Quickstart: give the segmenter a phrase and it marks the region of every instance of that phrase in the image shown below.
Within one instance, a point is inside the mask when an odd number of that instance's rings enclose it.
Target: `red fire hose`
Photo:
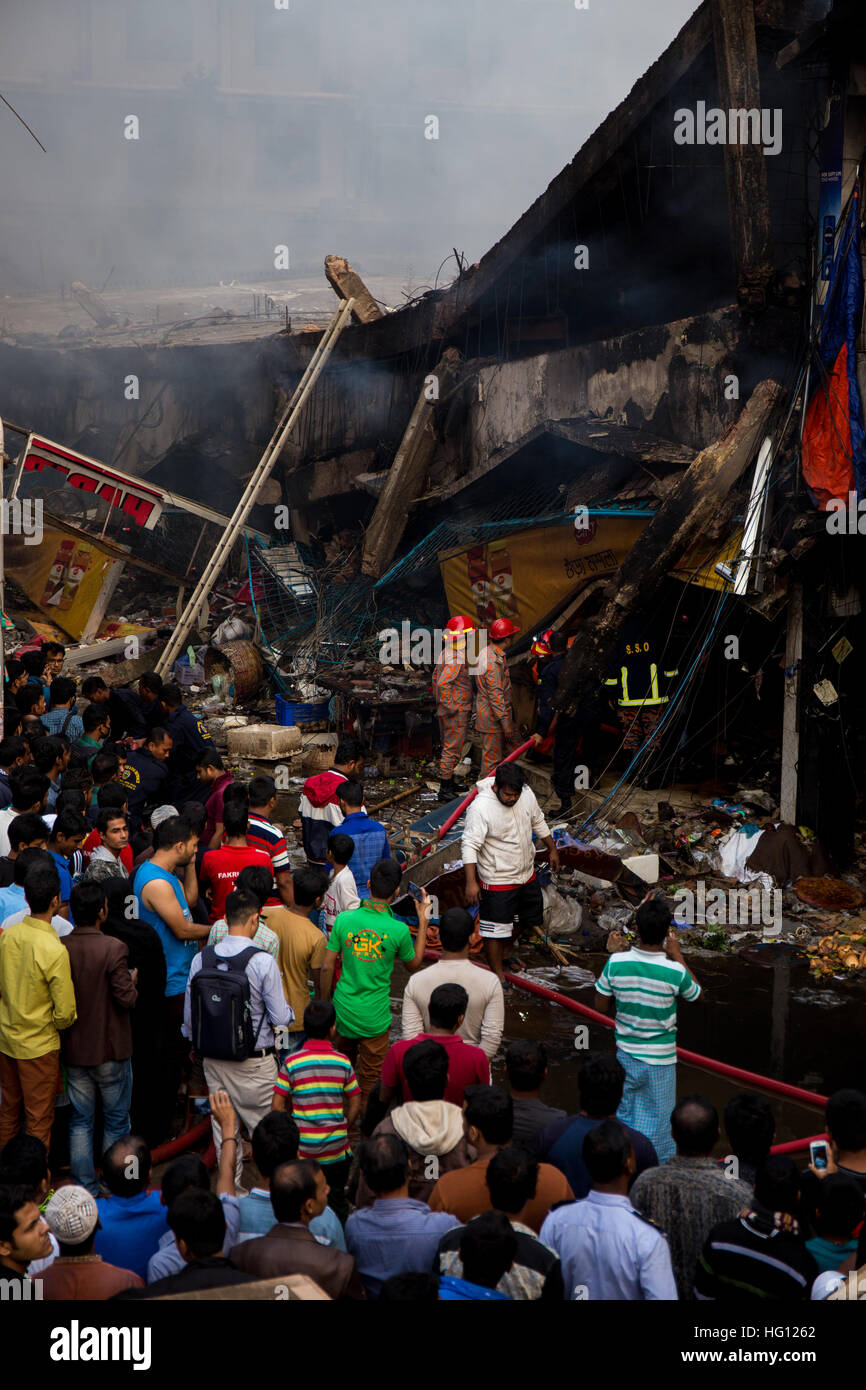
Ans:
[[[152,1152],[151,1158],[154,1165],[165,1163],[192,1148],[210,1132],[211,1128],[210,1119],[205,1119],[195,1125],[175,1139],[157,1147]]]

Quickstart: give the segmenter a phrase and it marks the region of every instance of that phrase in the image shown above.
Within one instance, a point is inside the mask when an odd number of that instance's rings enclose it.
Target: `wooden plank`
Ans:
[[[580,640],[567,651],[553,705],[573,712],[583,699],[595,696],[628,615],[648,605],[663,579],[689,547],[707,528],[750,461],[755,457],[761,439],[767,431],[767,417],[783,396],[782,388],[773,380],[765,380],[756,387],[738,419],[719,440],[701,451],[640,536],[609,585],[607,603],[583,627]]]
[[[732,246],[739,300],[743,307],[755,310],[765,308],[767,286],[773,274],[769,204],[764,153],[761,144],[733,140],[730,128],[724,150]],[[761,111],[761,97],[755,33],[754,0],[712,0],[713,27],[720,106],[725,113]]]
[[[428,399],[426,387],[422,387],[366,532],[361,564],[361,574],[377,579],[384,573],[396,550],[405,529],[409,507],[422,488],[436,445],[436,437],[433,431],[433,412],[436,401]],[[449,348],[443,354],[432,374],[438,378],[438,399],[452,379],[462,356],[456,348]]]
[[[383,317],[383,311],[370,292],[359,275],[344,257],[329,255],[325,257],[324,264],[326,278],[342,301],[353,299],[353,316],[357,323],[369,323]]]
[[[780,804],[782,822],[797,824],[800,686],[800,666],[803,650],[803,585],[799,582],[793,582],[789,593],[785,663]]]

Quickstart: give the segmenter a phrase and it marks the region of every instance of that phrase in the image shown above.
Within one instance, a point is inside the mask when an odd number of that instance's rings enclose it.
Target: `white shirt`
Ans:
[[[355,909],[361,904],[354,876],[347,864],[333,873],[324,897],[325,929],[329,933],[339,913]]]
[[[74,923],[58,915],[54,915],[51,920],[51,924],[60,939],[74,931]],[[9,927],[22,921],[29,915],[29,908],[25,908],[6,917],[0,925],[0,930],[5,930]]]

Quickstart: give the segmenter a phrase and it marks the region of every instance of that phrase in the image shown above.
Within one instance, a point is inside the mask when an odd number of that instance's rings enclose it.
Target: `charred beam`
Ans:
[[[382,310],[365,285],[362,279],[345,258],[334,255],[327,255],[324,260],[325,276],[341,300],[354,299],[353,316],[357,323],[368,323],[383,317]]]

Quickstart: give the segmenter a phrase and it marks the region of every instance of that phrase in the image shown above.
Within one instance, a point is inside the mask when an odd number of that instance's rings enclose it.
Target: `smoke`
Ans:
[[[477,261],[540,193],[673,37],[693,9],[695,0],[587,0],[580,10],[570,0],[366,0],[71,0],[4,0],[0,12],[0,89],[48,149],[44,154],[8,109],[0,108],[4,174],[0,219],[0,291],[55,291],[77,279],[98,290],[109,276],[111,287],[214,284],[252,278],[292,284],[292,277],[319,275],[326,252],[346,254],[360,270],[415,290],[454,278],[453,247]]]

